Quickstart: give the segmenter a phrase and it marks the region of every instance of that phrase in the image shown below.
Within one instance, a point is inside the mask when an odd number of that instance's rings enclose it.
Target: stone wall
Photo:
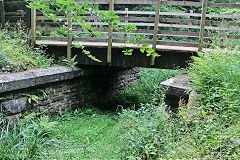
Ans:
[[[75,109],[79,107],[83,107],[85,103],[101,103],[107,101],[115,94],[130,85],[139,81],[140,75],[139,68],[123,68],[101,67],[96,67],[89,69],[70,68],[60,66],[62,67],[54,67],[47,69],[38,69],[26,72],[7,74],[0,74],[0,96],[1,100],[0,105],[1,113],[7,116],[21,115],[27,111],[41,112],[45,112],[53,114]]]

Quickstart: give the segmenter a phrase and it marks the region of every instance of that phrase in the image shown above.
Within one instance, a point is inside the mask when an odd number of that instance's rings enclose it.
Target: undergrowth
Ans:
[[[29,44],[29,37],[26,31],[8,27],[5,29],[0,31],[0,73],[3,72],[13,72],[22,71],[38,67],[49,67],[54,64],[54,59],[46,56],[43,50],[37,48],[34,50]]]
[[[44,118],[37,119],[38,123],[29,123],[40,128],[46,128],[47,124],[52,124],[50,132],[42,149],[40,158],[45,159],[130,159],[134,160],[151,159],[202,159],[206,160],[219,159],[240,159],[240,127],[239,123],[240,71],[239,67],[240,61],[239,51],[228,52],[220,50],[216,50],[212,53],[199,53],[199,57],[193,57],[194,61],[191,65],[188,71],[193,83],[193,88],[197,93],[196,102],[191,105],[180,103],[178,113],[173,113],[168,110],[164,102],[164,95],[158,85],[162,81],[182,72],[177,71],[148,69],[141,69],[141,79],[140,83],[129,88],[121,93],[119,97],[115,99],[115,104],[119,104],[118,113],[104,112],[92,107],[65,113],[52,119]]]
[[[184,72],[185,71],[177,70],[157,69],[155,69],[141,68],[140,77],[140,82],[137,84],[124,90],[117,95],[112,99],[111,104],[113,106],[119,105],[125,107],[123,108],[127,108],[131,106],[136,106],[137,109],[141,103],[144,104],[150,102],[154,96],[155,91],[157,87],[158,87],[160,83],[166,80]]]

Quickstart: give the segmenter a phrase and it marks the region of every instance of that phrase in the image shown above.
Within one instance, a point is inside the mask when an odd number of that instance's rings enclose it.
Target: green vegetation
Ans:
[[[123,113],[111,112],[100,110],[93,107],[88,107],[88,108],[64,114],[52,120],[57,121],[58,125],[54,127],[49,138],[55,141],[53,143],[43,150],[43,155],[48,159],[116,159],[120,159],[126,155],[125,151],[123,152],[125,140],[127,138],[121,137],[121,133],[125,130],[128,123],[127,116],[129,116],[131,112],[136,112],[129,110],[123,110]],[[175,70],[144,69],[141,70],[141,82],[122,92],[119,96],[115,97],[116,101],[112,102],[113,108],[119,105],[126,108],[134,105],[139,107],[140,103],[144,103],[156,97],[154,93],[155,88],[160,82],[180,73],[179,71]],[[122,107],[118,107],[118,111],[120,111]],[[164,97],[161,92],[159,96]]]
[[[53,130],[49,138],[55,140],[42,151],[45,159],[120,159],[121,157],[119,145],[118,130],[118,116],[112,113],[102,111],[92,108],[81,110],[77,110],[74,112],[64,114],[54,119],[58,124]]]
[[[113,98],[109,105],[117,108],[116,112],[104,111],[91,106],[62,114],[52,118],[41,114],[31,114],[23,117],[18,124],[13,124],[0,116],[0,159],[133,159],[207,159],[240,159],[240,138],[239,109],[240,103],[239,99],[240,95],[240,58],[239,47],[232,51],[223,50],[219,48],[213,52],[199,53],[199,57],[193,57],[194,61],[189,68],[188,71],[192,79],[193,89],[197,92],[196,103],[189,105],[180,102],[178,112],[174,113],[168,110],[164,102],[164,94],[159,88],[159,83],[182,72],[183,71],[176,70],[141,69],[141,82],[123,91]],[[35,67],[48,67],[53,64],[53,60],[47,58],[41,50],[33,51],[27,43],[27,36],[24,32],[4,30],[0,33],[1,38],[0,43],[0,72],[12,72],[24,70]],[[70,61],[64,60],[64,63],[69,66],[75,65],[74,58]],[[91,34],[96,34],[91,26],[86,26],[82,24]],[[37,100],[36,95],[28,95],[30,102]],[[221,13],[226,10],[219,10],[215,13]],[[145,10],[154,10],[153,6]],[[169,8],[172,10],[178,11],[178,8]],[[87,8],[95,7],[85,4]],[[231,12],[237,13],[240,11],[236,11],[231,10]],[[112,15],[107,15],[111,20]],[[65,7],[69,5],[65,3]]]
[[[33,50],[28,43],[29,38],[28,37],[27,32],[21,30],[13,29],[5,29],[0,31],[0,73],[3,72],[16,72],[38,67],[48,67],[54,64],[54,59],[52,58],[47,57],[44,52],[40,49]]]
[[[41,135],[48,135],[40,137],[38,145],[41,151],[38,150],[34,152],[34,156],[43,159],[150,159],[240,159],[240,141],[239,136],[240,132],[239,117],[239,108],[240,74],[239,65],[240,61],[239,52],[235,51],[228,53],[218,50],[213,53],[200,53],[198,57],[192,58],[195,60],[188,70],[193,82],[193,88],[198,93],[197,100],[199,102],[191,105],[180,103],[179,112],[174,113],[167,109],[163,100],[164,95],[158,86],[159,82],[178,74],[182,71],[147,69],[142,69],[141,74],[141,82],[137,85],[131,87],[121,93],[113,104],[120,104],[116,112],[109,112],[100,110],[93,107],[89,107],[60,115],[53,118],[46,116],[37,116],[38,118],[27,118],[23,119],[23,124],[27,124],[35,127],[37,131],[42,130]],[[4,149],[13,150],[2,143],[0,143]],[[5,134],[6,140],[11,142],[12,138]],[[26,148],[29,144],[18,139],[22,143],[26,144]],[[20,150],[25,148],[19,147]]]
[[[115,106],[119,105],[124,107],[125,108],[132,106],[134,106],[138,108],[142,102],[144,104],[150,102],[153,98],[156,90],[161,82],[182,73],[184,71],[179,70],[155,69],[151,69],[143,68],[141,69],[140,78],[141,76],[140,83],[138,83],[138,84],[128,88],[120,93],[115,97],[113,98],[111,102],[111,106]]]
[[[33,125],[22,123],[17,124],[5,119],[1,116],[0,117],[0,159],[6,160],[31,159],[37,157],[40,153],[41,148],[43,143],[45,140],[44,135],[45,135],[42,129],[38,129]]]

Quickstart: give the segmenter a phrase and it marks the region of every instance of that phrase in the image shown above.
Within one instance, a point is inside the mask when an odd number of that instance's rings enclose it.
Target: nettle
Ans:
[[[33,8],[42,12],[45,17],[55,22],[56,23],[65,22],[69,20],[79,24],[78,28],[80,28],[85,31],[91,36],[96,36],[101,34],[101,32],[97,31],[95,27],[90,23],[86,21],[86,16],[89,15],[96,16],[100,18],[102,23],[103,22],[111,24],[113,29],[117,31],[131,32],[137,29],[135,25],[128,24],[130,25],[119,26],[119,16],[113,11],[101,11],[98,4],[91,4],[85,1],[82,4],[78,3],[74,0],[32,0],[28,1],[28,8]],[[132,41],[128,40],[126,43],[141,47],[141,52],[146,54],[146,56],[159,56],[154,50],[150,48],[148,44],[140,44],[142,45],[136,44],[138,40],[144,39],[144,36],[137,35]],[[65,35],[71,35],[76,38],[77,34],[70,32],[75,30],[72,28],[69,28],[67,25],[63,25],[57,29],[59,32]],[[77,48],[81,48],[83,53],[93,60],[100,62],[97,58],[91,55],[90,51],[85,50],[83,45],[72,44]],[[125,46],[119,46],[126,49],[122,51],[126,55],[132,55],[133,49],[130,49]],[[61,15],[61,19],[60,16],[58,16]]]
[[[8,58],[5,51],[0,51],[0,72],[10,72],[12,70],[10,66],[13,62]]]

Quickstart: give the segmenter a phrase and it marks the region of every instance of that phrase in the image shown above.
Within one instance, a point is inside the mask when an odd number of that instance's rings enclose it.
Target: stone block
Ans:
[[[20,98],[6,101],[1,103],[1,111],[3,114],[10,115],[20,113],[27,110],[30,106],[28,102],[28,98],[26,97],[22,97]]]

